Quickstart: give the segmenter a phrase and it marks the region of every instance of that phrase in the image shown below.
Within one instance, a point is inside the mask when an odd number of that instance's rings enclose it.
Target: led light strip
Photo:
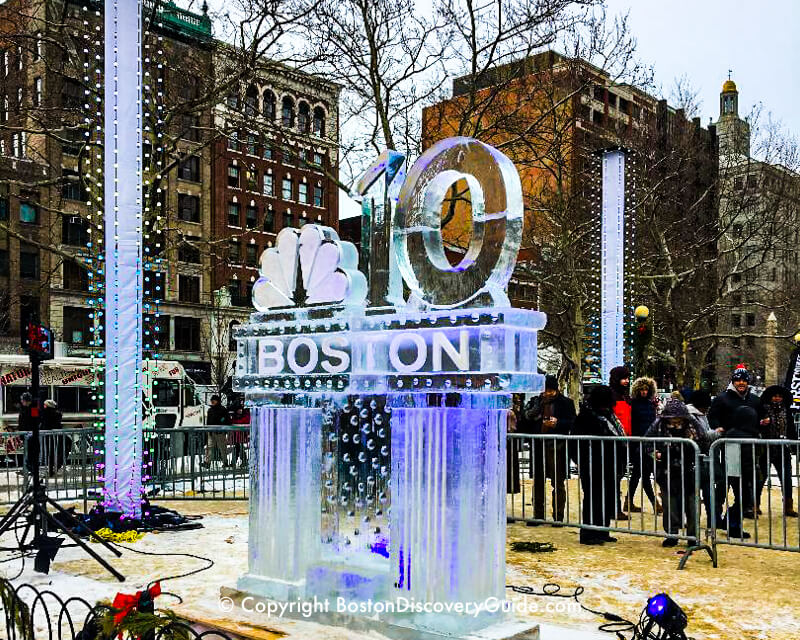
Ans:
[[[106,444],[104,478],[105,508],[133,517],[140,517],[142,497],[141,456],[142,358],[142,221],[141,110],[142,100],[141,5],[138,0],[114,0],[105,4],[105,101],[104,143],[105,213],[105,283],[106,357],[105,388]]]

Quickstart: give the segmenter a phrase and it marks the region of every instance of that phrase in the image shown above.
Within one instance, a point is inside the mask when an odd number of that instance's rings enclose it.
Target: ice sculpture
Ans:
[[[253,297],[257,312],[237,332],[238,350],[234,388],[244,393],[252,411],[250,570],[239,580],[239,590],[279,599],[324,598],[360,605],[379,602],[387,606],[377,614],[337,616],[332,623],[397,630],[414,638],[490,633],[495,639],[520,632],[516,627],[498,631],[503,612],[474,610],[489,599],[504,600],[505,544],[505,448],[506,414],[512,392],[541,390],[544,381],[536,371],[537,333],[546,324],[544,313],[511,308],[504,290],[514,266],[522,232],[522,198],[519,176],[510,161],[500,152],[476,140],[457,138],[435,144],[403,175],[403,155],[384,152],[357,186],[368,236],[363,239],[369,282],[356,267],[358,256],[332,229],[313,225],[281,231],[276,247],[265,252]],[[471,190],[473,238],[464,258],[455,268],[445,258],[439,218],[444,192],[457,180],[466,180]],[[461,604],[460,611],[398,610],[398,602]],[[410,293],[404,300],[402,282]]]

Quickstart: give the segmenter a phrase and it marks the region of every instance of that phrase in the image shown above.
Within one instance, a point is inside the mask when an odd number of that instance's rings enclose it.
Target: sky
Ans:
[[[663,87],[663,95],[668,96],[675,79],[686,75],[692,86],[700,91],[702,121],[707,124],[710,116],[717,120],[719,109],[719,93],[730,69],[739,91],[740,114],[747,114],[753,105],[759,102],[795,136],[800,136],[800,0],[625,0],[606,0],[610,13],[629,13],[631,30],[638,40],[638,55],[642,61],[654,66],[656,83]]]
[[[729,71],[739,90],[739,110],[744,117],[755,104],[762,103],[764,112],[781,122],[788,132],[800,139],[800,0],[605,0],[610,15],[629,13],[630,27],[638,42],[637,54],[642,62],[654,68],[657,93],[668,98],[676,79],[685,76],[691,86],[699,92],[701,118],[704,125],[719,116],[719,93]],[[359,214],[359,207],[342,194],[340,217]],[[416,0],[423,11],[429,8],[431,0]],[[222,0],[212,0],[211,5],[216,8],[225,4]]]

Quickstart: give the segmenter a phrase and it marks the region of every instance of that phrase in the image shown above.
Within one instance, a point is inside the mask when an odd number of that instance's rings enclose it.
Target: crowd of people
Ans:
[[[589,545],[617,542],[607,531],[612,521],[628,520],[633,513],[641,513],[645,496],[656,514],[662,515],[665,548],[677,545],[681,528],[690,545],[696,537],[698,496],[705,506],[707,526],[715,519],[716,526],[735,538],[750,538],[744,527],[744,520],[759,515],[763,490],[772,469],[777,472],[783,496],[782,512],[785,517],[798,517],[793,500],[792,450],[780,444],[742,444],[738,464],[726,466],[722,447],[716,447],[710,456],[712,442],[720,438],[779,440],[798,440],[789,391],[780,385],[769,386],[759,396],[751,389],[751,373],[741,365],[733,371],[729,386],[714,398],[702,388],[683,394],[675,392],[663,401],[658,396],[654,379],[642,377],[632,381],[628,367],[617,367],[610,372],[609,384],[592,387],[578,413],[572,400],[561,393],[556,377],[546,376],[544,392],[532,398],[526,405],[516,404],[513,430],[524,434],[585,436],[582,440],[558,439],[531,439],[528,475],[532,482],[533,517],[527,523],[534,527],[546,519],[546,486],[551,485],[552,521],[564,523],[570,465],[576,466],[583,497],[580,542]],[[519,455],[523,443],[517,439],[509,448],[509,493],[520,492]],[[696,490],[697,465],[700,465],[700,497]],[[730,489],[734,500],[722,514]],[[637,505],[636,497],[640,484],[643,496]]]

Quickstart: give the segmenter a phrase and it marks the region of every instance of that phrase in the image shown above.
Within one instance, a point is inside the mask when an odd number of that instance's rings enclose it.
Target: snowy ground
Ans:
[[[577,529],[509,525],[509,540],[531,540],[553,542],[558,549],[553,553],[528,554],[508,551],[507,583],[540,588],[546,582],[558,582],[565,591],[580,585],[586,589],[581,601],[591,608],[613,612],[635,621],[650,594],[667,590],[690,616],[689,635],[699,640],[755,639],[784,640],[800,638],[800,606],[797,602],[797,554],[728,547],[721,548],[721,567],[713,570],[707,557],[692,558],[685,571],[677,571],[675,551],[661,548],[659,539],[621,535],[618,544],[587,548],[577,544]],[[283,637],[322,640],[377,640],[377,636],[258,615],[234,615],[220,610],[220,587],[232,587],[247,565],[247,503],[243,501],[185,501],[163,503],[186,514],[203,515],[204,530],[197,531],[150,534],[130,547],[144,552],[174,555],[148,556],[125,550],[122,558],[113,560],[114,566],[129,578],[123,585],[76,549],[61,550],[48,576],[34,573],[30,560],[17,581],[53,589],[63,598],[75,595],[90,601],[111,600],[118,591],[133,593],[151,581],[161,577],[163,589],[183,597],[182,605],[172,596],[162,595],[157,604],[213,626],[237,626],[240,636],[261,639]],[[542,639],[586,640],[612,636],[595,633],[601,621],[591,614],[546,604],[555,600],[538,600],[539,612],[528,617],[542,625]],[[193,554],[214,559],[214,566],[196,575],[168,580],[164,577],[205,567],[205,561],[179,554]],[[13,576],[20,570],[19,560],[0,564],[3,575]],[[0,542],[9,544],[8,536]]]

